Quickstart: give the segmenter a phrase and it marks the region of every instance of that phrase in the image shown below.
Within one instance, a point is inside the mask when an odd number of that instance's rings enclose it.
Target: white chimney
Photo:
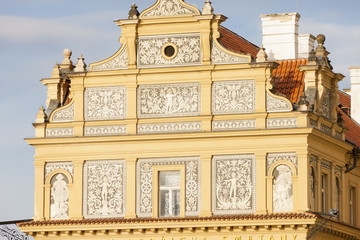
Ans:
[[[309,57],[309,53],[314,49],[315,38],[316,39],[313,35],[309,34],[299,34],[298,41],[298,58],[307,58]]]
[[[351,116],[356,122],[360,123],[360,67],[351,67],[349,68],[350,72],[351,92]]]
[[[293,59],[298,58],[298,32],[300,15],[297,13],[284,13],[280,14],[273,14],[259,15],[262,21],[263,39],[262,43],[268,55],[268,60],[289,59]]]

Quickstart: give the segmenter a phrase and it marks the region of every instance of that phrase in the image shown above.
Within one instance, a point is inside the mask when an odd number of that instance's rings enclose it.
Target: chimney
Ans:
[[[309,34],[299,34],[298,41],[298,58],[308,58],[310,53],[314,48],[315,38],[313,35]]]
[[[297,13],[283,13],[281,14],[273,14],[259,15],[262,21],[263,39],[262,43],[268,55],[268,60],[293,59],[298,58],[298,41],[299,39],[298,32],[300,15]]]
[[[351,116],[356,122],[360,123],[360,67],[351,67],[349,68],[350,72],[351,92]]]

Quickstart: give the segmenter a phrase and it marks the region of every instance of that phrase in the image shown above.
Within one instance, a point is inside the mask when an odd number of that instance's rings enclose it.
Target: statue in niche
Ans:
[[[310,179],[310,210],[315,210],[315,173],[313,168],[311,166]]]
[[[291,212],[293,209],[293,199],[292,174],[291,170],[288,166],[284,165],[278,165],[280,166],[276,167],[273,173],[274,178],[273,187],[273,211],[276,212]]]
[[[67,185],[67,181],[66,177],[63,176],[63,174],[58,174],[52,179],[55,179],[53,183],[52,182],[51,193],[51,218],[54,219],[64,219],[68,218],[68,211],[69,205],[68,207],[69,195],[69,190]]]

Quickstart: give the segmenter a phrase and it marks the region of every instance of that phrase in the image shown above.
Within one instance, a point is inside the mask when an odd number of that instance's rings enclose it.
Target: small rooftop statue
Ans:
[[[316,48],[316,56],[318,59],[319,64],[323,66],[328,67],[332,70],[333,68],[330,63],[331,62],[328,58],[327,56],[330,54],[326,49],[324,46],[324,43],[326,39],[325,35],[321,34],[319,34],[316,38],[317,43],[318,41],[318,45]]]
[[[131,10],[129,11],[129,15],[128,19],[138,19],[138,18],[140,14],[137,9],[138,8],[135,4],[134,2],[132,6],[131,5]]]
[[[205,7],[204,5],[202,14],[204,15],[213,14],[214,10],[212,6],[210,1],[208,0],[205,2]]]
[[[54,67],[51,73],[51,78],[61,78],[62,73],[61,72],[59,64],[57,63]]]
[[[36,116],[36,123],[43,123],[47,121],[47,116],[45,112],[45,110],[43,106],[42,105],[39,109],[39,111],[37,115]]]

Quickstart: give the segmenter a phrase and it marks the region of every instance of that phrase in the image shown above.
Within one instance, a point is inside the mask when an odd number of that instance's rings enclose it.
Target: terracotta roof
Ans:
[[[176,218],[136,218],[132,219],[118,218],[108,218],[94,219],[72,220],[60,220],[38,221],[33,221],[22,223],[16,224],[20,227],[39,226],[56,225],[95,224],[103,224],[140,223],[163,222],[197,222],[201,221],[228,220],[232,220],[236,221],[241,220],[260,220],[299,219],[308,219],[315,218],[315,215],[308,213],[277,213],[275,214],[268,214],[256,215],[252,214],[244,215],[237,215],[215,216],[210,217]]]
[[[305,74],[299,70],[299,66],[308,64],[306,59],[292,59],[290,60],[280,60],[276,62],[280,64],[277,69],[273,70],[273,80],[272,78],[273,89],[276,94],[282,95],[288,98],[292,103],[296,103],[299,101],[304,89],[304,80]]]
[[[222,26],[220,26],[219,30],[222,36],[219,41],[225,48],[233,52],[244,54],[248,53],[249,54],[254,58],[252,59],[256,59],[256,56],[259,50],[259,47],[240,36],[228,29]]]
[[[345,135],[346,135],[346,140],[347,140],[355,144],[359,147],[360,147],[360,124],[358,123],[353,119],[352,119],[350,114],[351,112],[351,96],[344,92],[340,91],[338,91],[339,99],[339,103],[343,106],[341,110],[339,106],[337,111],[341,111],[342,115],[343,118],[345,122],[344,124],[345,126],[348,130]]]

